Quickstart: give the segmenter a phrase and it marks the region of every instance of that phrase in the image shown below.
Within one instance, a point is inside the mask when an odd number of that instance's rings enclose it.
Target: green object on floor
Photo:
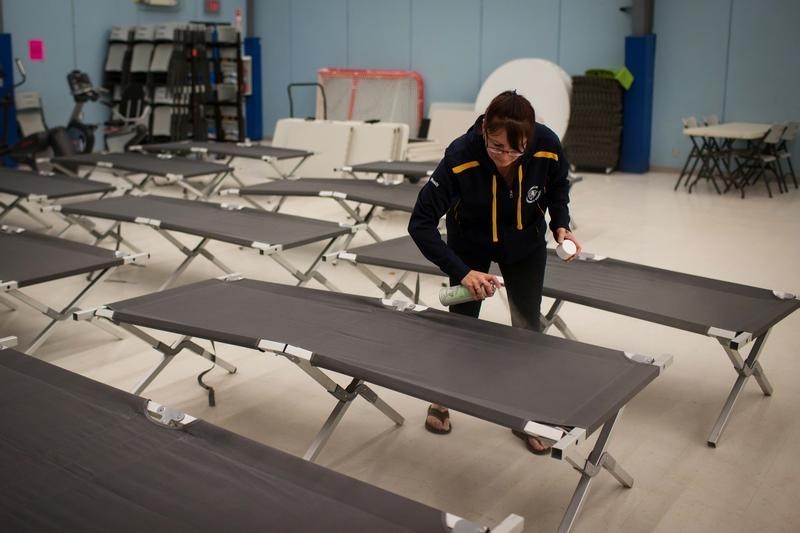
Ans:
[[[590,76],[607,77],[616,79],[625,90],[629,89],[633,83],[634,77],[632,73],[624,66],[616,70],[608,69],[590,69],[585,71],[585,75]]]

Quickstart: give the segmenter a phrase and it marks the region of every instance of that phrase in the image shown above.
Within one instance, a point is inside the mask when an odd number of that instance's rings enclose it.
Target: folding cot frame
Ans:
[[[80,177],[68,167],[75,166],[92,167],[84,177],[90,177],[93,172],[98,169],[108,170],[137,189],[143,190],[147,182],[159,178],[165,179],[167,184],[175,184],[199,198],[207,198],[216,192],[223,180],[233,169],[225,165],[210,162],[179,158],[166,154],[151,155],[140,153],[124,152],[126,153],[96,153],[54,157],[51,161],[54,167],[68,175]],[[211,175],[210,181],[203,188],[198,188],[189,183],[189,179]],[[144,177],[138,184],[130,176],[143,173]]]
[[[298,280],[298,285],[303,285],[313,278],[330,290],[338,291],[337,287],[317,270],[322,258],[331,248],[339,237],[355,233],[365,226],[358,224],[352,225],[328,223],[311,219],[304,219],[321,225],[328,224],[327,230],[301,242],[268,243],[237,236],[217,234],[212,235],[184,224],[172,222],[167,217],[158,218],[143,216],[134,216],[109,209],[103,212],[92,209],[100,202],[88,202],[52,206],[71,222],[77,224],[95,237],[97,243],[109,237],[135,251],[140,250],[121,235],[121,223],[126,222],[140,224],[152,228],[186,256],[179,266],[163,283],[158,290],[163,290],[171,285],[188,267],[196,257],[203,256],[227,274],[234,274],[233,270],[205,247],[210,241],[216,240],[254,249],[260,254],[268,256]],[[216,217],[233,216],[238,212],[255,214],[261,217],[289,221],[302,218],[228,204],[217,204],[209,202],[198,202],[135,192],[124,197],[130,201],[168,201],[184,208],[200,210],[218,208]],[[327,240],[327,244],[304,272],[281,255],[283,251],[309,243]],[[200,237],[200,242],[191,248],[178,240],[171,232],[178,232]],[[106,218],[115,221],[108,229],[100,232],[88,217]]]
[[[359,173],[376,173],[375,179],[381,180],[385,180],[387,174],[396,174],[403,175],[406,179],[417,180],[427,177],[430,177],[438,165],[439,161],[426,161],[420,162],[412,161],[408,161],[386,160],[388,161],[374,161],[353,165],[342,166],[341,170],[349,174],[355,179],[365,179],[357,177]]]
[[[626,309],[624,304],[616,305],[612,296],[587,296],[569,291],[569,269],[550,249],[543,291],[544,296],[554,298],[551,308],[539,317],[545,332],[553,325],[568,339],[578,340],[559,313],[562,306],[567,301],[652,322],[706,335],[718,341],[729,358],[737,377],[707,438],[708,447],[716,447],[732,414],[735,405],[750,377],[754,377],[765,396],[770,396],[774,390],[758,360],[767,337],[774,325],[800,307],[800,300],[795,295],[782,291],[760,289],[713,280],[717,285],[729,287],[735,291],[747,290],[771,293],[776,302],[791,301],[784,313],[773,321],[761,324],[750,331],[744,331],[692,323],[687,319],[665,315],[656,310],[643,314],[633,309]],[[414,292],[404,283],[409,273],[443,275],[436,266],[424,259],[408,236],[392,240],[404,244],[411,257],[404,261],[398,261],[396,251],[392,257],[382,257],[376,260],[374,256],[359,254],[359,248],[327,255],[324,260],[328,261],[334,258],[347,261],[354,265],[388,297],[398,292],[419,303],[419,278]],[[612,268],[616,265],[625,266],[635,265],[595,254],[583,252],[580,256],[578,265],[596,263]],[[370,269],[367,265],[398,269],[404,272],[394,285],[388,284]],[[556,269],[564,269],[565,283],[552,285],[548,284],[548,273]],[[697,282],[705,278],[636,265],[635,266]],[[393,245],[389,240],[377,245],[369,245],[360,249],[376,248],[380,245]],[[740,351],[752,342],[752,346],[746,357]],[[492,273],[499,273],[494,264]]]
[[[27,279],[20,275],[22,269],[12,267],[18,279],[0,279],[0,293],[12,297],[46,316],[50,321],[26,348],[27,353],[32,354],[51,336],[57,324],[71,318],[73,312],[80,311],[79,306],[84,299],[119,266],[135,263],[143,263],[149,256],[145,253],[127,254],[101,249],[87,245],[3,225],[0,229],[0,248],[4,238],[16,240],[20,243],[5,252],[12,254],[17,253],[15,257],[6,256],[6,262],[25,260],[25,246],[39,245],[39,251],[45,251],[47,262],[29,270]],[[41,283],[94,272],[98,273],[60,310],[55,309],[24,292],[20,289]],[[76,261],[70,261],[65,270],[58,253],[66,247],[71,247],[74,254],[85,256]],[[15,311],[16,307],[11,301],[0,297],[0,302]],[[114,328],[102,327],[103,330],[118,338],[122,338]],[[0,277],[3,271],[3,259],[0,257]]]
[[[367,376],[372,383],[434,402],[434,395],[445,393],[397,382],[375,370],[362,370],[364,377],[356,377],[358,367],[351,361],[336,361],[336,356],[323,354],[279,340],[258,339],[239,332],[206,329],[206,306],[200,306],[190,298],[179,303],[181,293],[242,283],[245,291],[253,289],[254,284],[281,286],[248,280],[235,275],[172,289],[158,314],[143,318],[137,314],[136,305],[120,302],[74,314],[76,320],[109,320],[143,341],[162,354],[162,361],[134,390],[135,395],[141,393],[180,351],[187,349],[234,373],[236,369],[203,348],[191,339],[195,337],[273,353],[287,358],[334,396],[337,403],[304,455],[305,460],[314,461],[353,401],[360,396],[374,406],[398,426],[403,424],[404,418],[377,395],[366,383]],[[558,532],[570,532],[586,499],[593,478],[604,468],[625,487],[633,487],[633,478],[613,457],[607,450],[612,432],[627,402],[671,363],[671,355],[655,357],[606,349],[578,343],[570,348],[573,341],[541,336],[521,329],[509,328],[500,337],[499,332],[492,333],[497,338],[511,336],[516,350],[527,348],[528,343],[516,344],[518,335],[531,335],[564,345],[558,351],[559,357],[590,350],[604,351],[605,356],[612,352],[636,368],[640,376],[635,386],[627,385],[624,400],[621,393],[611,400],[606,389],[601,393],[593,389],[593,403],[605,405],[606,413],[602,418],[594,420],[595,427],[567,427],[518,418],[519,413],[503,413],[502,405],[491,403],[486,411],[469,410],[470,398],[466,399],[463,410],[480,417],[483,412],[486,420],[510,427],[552,443],[551,457],[568,462],[581,476],[559,527]],[[445,315],[445,319],[472,320],[404,302],[383,299],[376,307],[412,317],[423,312]],[[373,301],[363,297],[283,286],[279,291],[309,291],[303,302],[314,302],[313,292],[325,294],[326,299],[342,298],[341,310],[335,302],[327,314],[343,313],[350,300]],[[192,302],[192,316],[183,323],[176,322],[163,306],[188,306],[187,302]],[[181,336],[169,345],[144,331],[142,327],[175,333]],[[349,385],[342,387],[329,377],[321,368],[347,374],[349,370],[354,374]],[[576,446],[599,428],[599,436],[591,452],[586,456]],[[461,393],[458,385],[447,403],[455,408]],[[472,323],[459,326],[461,336],[473,333]],[[619,372],[619,379],[630,374],[615,362],[613,372]],[[481,328],[506,328],[482,320]],[[153,302],[154,295],[147,295],[133,300]],[[366,327],[359,339],[369,340],[370,330]],[[237,313],[226,304],[229,313]]]
[[[364,173],[376,173],[375,179],[384,179],[386,174],[398,174],[410,179],[417,180],[431,176],[440,162],[438,161],[409,161],[387,160],[385,161],[374,161],[353,165],[343,166],[341,170],[349,174],[355,179],[359,179],[357,174]],[[582,181],[583,177],[570,172],[568,178],[571,185]]]
[[[221,195],[235,195],[249,200],[252,196],[278,196],[282,198],[271,211],[278,212],[286,197],[291,196],[330,198],[336,201],[349,216],[358,224],[364,224],[365,231],[377,242],[383,241],[370,226],[378,207],[386,208],[410,213],[413,209],[419,189],[417,186],[404,182],[392,184],[371,180],[344,178],[289,178],[285,180],[261,183],[238,189],[226,189],[221,191]],[[366,213],[362,215],[359,209],[350,206],[347,201],[370,205]],[[355,235],[352,234],[341,247],[345,250]],[[250,203],[260,208],[254,201]]]
[[[45,228],[52,226],[21,202],[25,201],[36,204],[35,210],[39,211],[44,206],[53,204],[54,200],[90,194],[99,194],[103,196],[116,190],[114,187],[103,182],[50,173],[0,168],[0,193],[17,197],[9,203],[0,202],[0,220],[6,217],[12,210],[17,209],[24,213]]]
[[[361,164],[342,167],[342,171],[346,172],[356,179],[359,179],[357,174],[362,173],[377,173],[375,179],[382,182],[387,181],[386,174],[400,174],[414,182],[432,175],[439,163],[438,161],[376,161]],[[570,171],[568,175],[568,180],[570,187],[577,183],[583,181],[583,177],[575,174]],[[577,224],[574,220],[570,220],[570,226],[573,230],[577,228]]]
[[[159,143],[133,146],[129,149],[143,152],[170,153],[184,154],[189,153],[205,155],[210,154],[226,156],[225,165],[230,165],[235,158],[242,158],[260,160],[267,163],[276,173],[280,178],[284,179],[292,176],[309,157],[315,155],[315,152],[294,149],[260,145],[247,142],[228,143],[180,141],[179,142]],[[278,163],[294,159],[300,159],[288,172],[282,171]],[[245,187],[244,183],[231,171],[230,175],[240,186]]]
[[[261,531],[265,527],[291,531],[326,531],[342,527],[373,528],[395,527],[442,533],[486,533],[488,529],[453,514],[405,498],[245,438],[170,407],[119,390],[11,349],[18,343],[16,337],[0,338],[0,379],[13,381],[16,386],[0,392],[5,403],[25,402],[27,409],[8,420],[12,423],[33,416],[40,424],[26,425],[4,439],[12,441],[11,447],[24,448],[36,465],[25,464],[15,467],[25,475],[49,467],[48,478],[98,494],[84,513],[79,509],[86,497],[78,491],[63,490],[52,498],[45,494],[20,502],[7,502],[6,509],[14,509],[10,524],[33,520],[50,521],[64,509],[79,504],[68,516],[59,516],[58,521],[68,529],[80,529],[90,523],[101,529],[127,523],[129,528],[163,529],[179,522],[188,527],[215,530],[223,524],[240,531]],[[524,527],[524,518],[511,514],[490,531],[497,533],[520,533]],[[155,444],[145,454],[136,445],[109,455],[119,441],[127,441],[132,437]],[[36,483],[35,476],[24,475],[13,480],[9,489],[25,493]],[[102,466],[93,470],[93,476],[75,476],[74,469],[60,468],[60,464]],[[141,491],[142,481],[163,477],[168,470],[172,483]],[[294,509],[310,505],[317,511],[313,515],[284,513],[287,497]],[[45,433],[59,444],[57,452],[37,438]],[[228,503],[220,509],[217,494],[224,490]],[[118,473],[136,468],[135,480]],[[61,423],[54,428],[46,422],[57,419]],[[86,437],[103,432],[101,440]],[[233,518],[224,508],[238,510]],[[13,453],[6,458],[8,465],[14,461]],[[189,493],[174,487],[190,487]]]

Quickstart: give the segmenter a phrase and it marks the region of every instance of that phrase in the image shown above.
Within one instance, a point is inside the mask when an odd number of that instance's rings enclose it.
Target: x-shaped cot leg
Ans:
[[[93,289],[110,274],[113,268],[108,268],[103,271],[74,297],[60,312],[22,292],[17,289],[12,289],[7,292],[20,301],[37,310],[52,320],[48,324],[36,337],[24,351],[31,355],[51,336],[57,324],[71,317],[74,312],[80,311],[79,304],[89,293]],[[95,323],[95,326],[105,331],[115,337],[119,339],[123,338],[117,330],[111,326],[101,323]]]
[[[756,339],[746,360],[744,360],[736,347],[732,346],[730,341],[718,339],[733,365],[735,370],[739,374],[715,423],[709,435],[707,442],[710,447],[716,447],[731,415],[735,404],[750,376],[755,377],[765,396],[770,396],[773,391],[772,386],[765,375],[763,369],[758,361],[762,349],[770,330],[766,332]]]
[[[354,219],[354,223],[359,224],[364,224],[366,232],[377,242],[383,241],[369,225],[378,206],[372,205],[366,215],[362,217],[358,212],[346,203],[346,201],[339,198],[335,198],[341,207]],[[351,233],[340,248],[346,250],[351,241],[355,237],[355,233]]]
[[[22,198],[18,197],[9,204],[6,204],[0,201],[0,209],[3,209],[0,213],[0,221],[4,218],[15,208],[19,210],[27,215],[45,228],[50,228],[53,226],[29,209],[21,203]]]
[[[551,326],[555,326],[564,336],[566,338],[572,340],[578,340],[568,327],[563,319],[558,314],[564,302],[560,299],[556,299],[545,316],[540,314],[540,323],[542,327],[542,333],[545,333]]]
[[[262,340],[257,347],[262,351],[274,353],[286,357],[317,382],[339,401],[332,411],[304,455],[305,459],[313,462],[329,439],[335,429],[354,399],[360,396],[369,402],[390,419],[398,426],[404,424],[404,418],[384,401],[360,378],[353,378],[351,383],[344,389],[320,369],[311,363],[313,352],[282,343],[273,341]]]
[[[582,475],[580,479],[557,531],[561,533],[567,533],[571,531],[588,494],[592,480],[604,468],[624,486],[628,488],[633,486],[634,480],[630,474],[606,451],[615,425],[622,413],[622,408],[603,425],[594,447],[587,458],[583,458],[572,445],[563,450],[559,449],[558,442],[553,448],[553,456],[558,459],[566,460]]]
[[[284,173],[277,165],[276,163],[278,159],[271,157],[266,157],[262,158],[263,161],[269,164],[278,175],[280,179],[285,179],[289,177],[294,175],[297,170],[306,160],[310,156],[305,156],[299,159],[301,160],[287,173]]]
[[[103,232],[98,231],[95,224],[89,219],[82,216],[66,214],[60,214],[69,222],[82,228],[95,238],[94,245],[97,245],[104,240],[109,237],[115,240],[118,244],[123,244],[135,253],[144,253],[140,249],[122,236],[119,230],[121,226],[121,221],[114,222],[108,229]],[[69,226],[59,233],[59,236],[65,232],[70,226]]]
[[[206,258],[227,274],[233,273],[233,270],[226,265],[213,254],[204,248],[209,241],[209,238],[203,238],[194,248],[190,249],[165,230],[156,227],[155,230],[182,252],[186,257],[178,267],[159,288],[158,291],[164,290],[172,284],[186,269],[193,260],[199,255],[201,255]]]
[[[114,322],[122,328],[151,346],[162,354],[162,359],[152,371],[140,381],[132,392],[138,395],[148,387],[181,350],[187,349],[221,367],[231,374],[237,371],[235,366],[205,349],[196,343],[188,336],[182,336],[170,345],[164,343],[137,327],[129,324]],[[109,319],[114,321],[113,316]]]
[[[321,261],[323,257],[335,242],[338,237],[333,237],[305,272],[301,271],[279,254],[280,250],[276,249],[262,250],[261,253],[269,255],[273,260],[290,273],[298,280],[297,286],[302,286],[312,279],[315,279],[325,287],[334,292],[342,292],[322,274],[316,270],[317,266]]]
[[[13,311],[18,309],[16,308],[18,308],[12,301],[0,296],[0,305],[2,305],[8,308]]]

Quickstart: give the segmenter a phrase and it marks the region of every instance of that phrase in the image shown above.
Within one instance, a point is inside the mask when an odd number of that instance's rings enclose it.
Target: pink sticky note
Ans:
[[[30,61],[44,61],[44,45],[43,40],[39,39],[31,39],[28,44],[29,50],[29,57]]]

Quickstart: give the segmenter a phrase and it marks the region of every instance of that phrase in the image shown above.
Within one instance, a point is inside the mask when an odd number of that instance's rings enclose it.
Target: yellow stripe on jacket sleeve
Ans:
[[[481,164],[476,160],[470,161],[459,165],[452,168],[452,172],[455,174],[458,174],[468,169],[476,167]]]
[[[558,161],[559,159],[557,154],[552,152],[546,151],[538,151],[533,154],[533,157],[554,159],[552,160]]]
[[[517,230],[523,230],[522,221],[522,190],[523,176],[522,165],[518,165],[518,180],[517,213]]]
[[[494,174],[492,177],[492,242],[498,242],[497,221],[497,182],[496,177]]]

